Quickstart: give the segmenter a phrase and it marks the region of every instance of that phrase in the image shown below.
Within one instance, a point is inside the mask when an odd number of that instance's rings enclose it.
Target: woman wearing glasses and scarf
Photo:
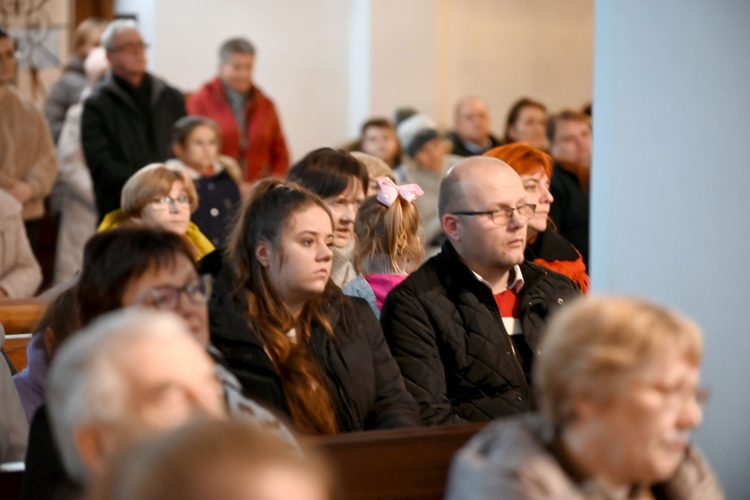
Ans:
[[[190,220],[192,213],[198,208],[198,199],[193,180],[178,167],[155,163],[141,168],[127,181],[122,190],[120,208],[107,214],[98,228],[99,232],[126,225],[136,225],[167,230],[184,236],[193,245],[196,262],[216,249],[202,232],[199,227]]]

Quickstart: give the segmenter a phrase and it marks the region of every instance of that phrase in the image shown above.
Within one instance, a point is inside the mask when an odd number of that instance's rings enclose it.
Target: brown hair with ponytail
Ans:
[[[299,432],[310,434],[335,434],[338,430],[338,423],[329,388],[310,344],[312,323],[320,323],[328,334],[333,336],[333,330],[325,314],[326,296],[333,285],[329,282],[323,294],[307,302],[296,320],[278,294],[266,270],[256,257],[256,247],[263,242],[268,242],[283,255],[280,245],[281,235],[295,214],[314,206],[320,207],[330,216],[330,211],[322,200],[310,191],[296,184],[275,179],[267,179],[257,182],[243,206],[229,240],[226,260],[232,265],[236,279],[234,293],[247,307],[247,320],[262,342],[280,375],[292,422]],[[296,342],[286,335],[293,327],[296,332]]]

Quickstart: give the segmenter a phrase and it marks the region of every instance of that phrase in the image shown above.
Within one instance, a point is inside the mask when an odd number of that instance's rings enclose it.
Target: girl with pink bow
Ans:
[[[354,259],[359,275],[342,289],[345,294],[363,298],[368,301],[376,316],[380,317],[380,311],[387,294],[405,279],[407,275],[418,267],[425,255],[419,236],[419,212],[414,201],[425,193],[417,184],[396,185],[392,180],[387,178],[377,182],[381,188],[377,195],[366,199],[361,206],[357,215],[354,226],[356,241]]]

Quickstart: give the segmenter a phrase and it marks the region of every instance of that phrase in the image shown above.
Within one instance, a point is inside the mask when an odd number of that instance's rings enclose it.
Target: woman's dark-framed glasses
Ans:
[[[142,306],[159,310],[167,310],[172,311],[176,310],[179,304],[181,295],[184,294],[194,303],[206,303],[210,296],[212,289],[212,276],[207,274],[201,276],[195,281],[189,283],[181,287],[176,287],[168,285],[161,285],[144,291],[137,297],[136,302]]]

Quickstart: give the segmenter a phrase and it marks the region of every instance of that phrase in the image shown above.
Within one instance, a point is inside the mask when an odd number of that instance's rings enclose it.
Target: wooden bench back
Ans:
[[[3,348],[16,369],[20,371],[27,366],[26,350],[30,337],[46,309],[47,304],[31,299],[0,300],[0,323],[4,327],[6,336]]]
[[[327,456],[332,463],[337,481],[335,488],[336,500],[422,500],[443,498],[448,472],[453,455],[475,434],[484,427],[487,423],[449,426],[362,432],[323,437],[309,438],[309,442]]]
[[[438,500],[443,498],[448,472],[453,455],[475,434],[484,427],[487,423],[463,425],[350,433],[333,436],[309,438],[306,441],[327,456],[333,466],[336,479],[334,499],[341,500]],[[0,473],[0,498],[18,498],[22,477],[22,472]]]

